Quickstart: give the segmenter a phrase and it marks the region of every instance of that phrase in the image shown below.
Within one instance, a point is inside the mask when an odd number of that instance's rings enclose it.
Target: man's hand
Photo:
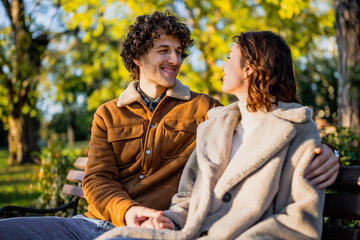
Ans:
[[[335,182],[339,171],[340,166],[338,157],[334,153],[330,147],[325,144],[321,144],[321,148],[316,148],[315,151],[316,156],[307,169],[305,173],[305,178],[309,180],[313,186],[318,185],[319,189],[324,189],[328,187]]]
[[[125,214],[125,218],[126,224],[127,226],[136,227],[140,227],[143,222],[150,218],[155,218],[163,213],[161,212],[163,211],[158,211],[153,209],[140,206],[132,206],[134,207],[130,207]]]
[[[162,215],[162,211],[158,216],[154,218],[150,218],[142,223],[141,226],[143,228],[164,229],[164,228],[171,229],[175,229],[173,222],[168,218]]]

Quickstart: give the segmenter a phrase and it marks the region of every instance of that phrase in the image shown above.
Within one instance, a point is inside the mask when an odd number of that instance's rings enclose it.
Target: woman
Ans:
[[[290,50],[285,41],[279,36],[271,32],[246,32],[234,37],[235,43],[230,52],[228,61],[223,68],[225,74],[222,88],[223,92],[236,95],[239,101],[228,106],[215,108],[208,112],[209,119],[199,126],[197,132],[197,145],[184,170],[179,187],[179,191],[173,198],[170,210],[159,212],[158,216],[143,223],[143,227],[170,229],[161,229],[117,228],[106,233],[101,237],[104,239],[116,236],[158,239],[235,239],[320,239],[322,226],[322,215],[324,194],[303,177],[306,168],[313,157],[314,148],[321,145],[317,127],[311,119],[311,108],[301,106],[296,96],[296,86]]]

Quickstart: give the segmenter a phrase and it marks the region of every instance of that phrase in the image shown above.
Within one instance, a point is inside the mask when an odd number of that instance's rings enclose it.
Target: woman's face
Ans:
[[[222,89],[224,93],[232,94],[236,95],[244,93],[247,93],[248,86],[248,82],[246,69],[249,68],[245,65],[243,69],[240,65],[241,54],[240,49],[238,44],[235,44],[231,49],[229,53],[228,61],[223,65],[222,69],[224,73]]]

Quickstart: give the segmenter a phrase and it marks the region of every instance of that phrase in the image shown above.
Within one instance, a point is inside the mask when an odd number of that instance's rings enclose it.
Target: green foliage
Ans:
[[[360,134],[356,134],[349,128],[337,127],[335,133],[329,133],[324,136],[322,140],[325,142],[330,144],[334,146],[338,149],[340,156],[340,164],[343,166],[356,165],[360,165],[360,146],[359,148],[360,140]]]
[[[127,71],[124,67],[119,56],[120,51],[118,41],[126,36],[128,29],[138,15],[159,11],[170,10],[185,20],[192,32],[192,36],[195,41],[195,47],[191,48],[189,60],[185,61],[178,78],[189,86],[192,90],[213,95],[226,104],[234,100],[230,97],[220,92],[222,75],[221,67],[228,53],[232,37],[242,31],[252,31],[269,30],[280,33],[284,37],[291,47],[295,62],[301,57],[310,58],[314,52],[318,52],[317,43],[323,38],[327,38],[334,35],[333,23],[334,18],[331,4],[322,2],[319,8],[320,3],[307,0],[294,0],[290,1],[274,0],[248,1],[226,0],[220,2],[216,0],[204,1],[182,1],[160,0],[142,1],[138,0],[126,1],[102,0],[104,1],[64,1],[61,8],[64,12],[62,19],[68,29],[80,28],[76,38],[68,39],[69,46],[74,46],[65,54],[70,61],[64,61],[64,70],[58,71],[57,81],[59,97],[67,88],[62,85],[67,84],[75,79],[80,82],[75,86],[85,86],[89,109],[95,109],[102,103],[118,96],[131,80]],[[308,76],[312,82],[317,77],[308,72]],[[55,66],[60,66],[58,61]],[[76,72],[81,74],[76,76]],[[299,85],[303,84],[299,80]]]
[[[48,147],[43,149],[40,155],[41,164],[39,168],[38,174],[35,178],[37,183],[36,188],[41,194],[37,202],[38,207],[45,208],[52,208],[57,207],[66,203],[70,201],[71,197],[62,194],[62,188],[64,183],[65,183],[67,172],[72,168],[76,158],[82,153],[82,149],[66,148],[63,143],[54,141],[56,142],[50,142]],[[85,200],[79,201],[79,212],[82,213],[86,210],[86,206],[87,204]],[[64,213],[58,213],[59,215],[63,216],[67,215]]]
[[[90,139],[91,122],[93,117],[94,111],[88,111],[85,106],[84,107],[75,109],[74,112],[74,123],[75,137],[75,141],[86,140]],[[43,133],[47,136],[43,136],[46,138],[54,137],[54,134],[58,134],[62,140],[62,136],[66,136],[68,124],[69,113],[65,111],[61,112],[55,114],[47,127],[46,131]]]
[[[335,114],[337,109],[337,76],[337,62],[335,58],[326,58],[319,56],[310,56],[305,63],[298,61],[296,63],[296,77],[298,84],[298,94],[303,105],[312,106],[314,111],[314,115],[327,120],[329,122],[336,122],[336,116]]]

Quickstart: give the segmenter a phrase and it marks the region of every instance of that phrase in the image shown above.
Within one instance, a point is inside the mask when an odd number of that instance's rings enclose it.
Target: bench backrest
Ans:
[[[360,166],[351,166],[347,167],[341,167],[336,182],[328,188],[328,193],[326,193],[325,203],[323,216],[326,218],[324,220],[323,235],[322,239],[326,240],[339,239],[360,239],[360,229],[347,227],[349,220],[360,220]]]
[[[62,191],[62,193],[66,195],[80,197],[80,198],[84,198],[84,194],[82,188],[81,183],[84,177],[85,173],[84,171],[85,169],[88,158],[86,157],[78,157],[73,165],[79,170],[75,170],[71,169],[68,173],[66,179],[71,182],[76,183],[76,185],[72,184],[64,184]]]

